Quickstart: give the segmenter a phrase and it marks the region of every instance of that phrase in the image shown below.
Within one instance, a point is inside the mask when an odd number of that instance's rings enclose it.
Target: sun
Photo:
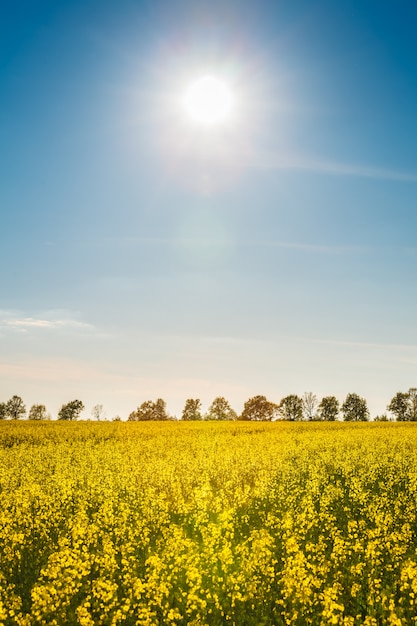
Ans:
[[[201,124],[209,126],[221,123],[228,119],[233,109],[234,103],[232,92],[226,83],[219,79],[210,75],[205,75],[191,83],[184,93],[183,104],[188,115],[192,120]]]

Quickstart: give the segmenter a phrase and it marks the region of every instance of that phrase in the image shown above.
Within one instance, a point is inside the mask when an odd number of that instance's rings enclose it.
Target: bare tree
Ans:
[[[94,405],[91,411],[91,415],[93,420],[98,421],[104,420],[106,417],[104,409],[102,404],[96,404],[98,405]]]
[[[311,392],[305,392],[302,397],[302,407],[303,415],[305,419],[311,421],[315,417],[315,413],[318,402],[315,394]]]
[[[417,421],[417,388],[410,388],[408,394],[409,394],[410,402],[410,409],[411,421]]]

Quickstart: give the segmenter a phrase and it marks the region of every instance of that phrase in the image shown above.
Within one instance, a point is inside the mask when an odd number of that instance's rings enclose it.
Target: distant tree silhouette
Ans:
[[[206,419],[209,420],[226,421],[237,420],[237,414],[232,408],[227,400],[223,397],[216,397],[210,406],[206,415]]]
[[[169,417],[166,408],[166,402],[160,398],[155,401],[157,402],[150,401],[146,401],[142,403],[139,407],[128,416],[128,421],[164,421],[170,418]]]
[[[182,413],[182,420],[187,421],[193,421],[202,420],[202,414],[201,412],[202,404],[200,399],[187,399]]]
[[[206,415],[206,419],[210,420],[225,421],[231,421],[237,419],[237,414],[232,408],[227,400],[223,397],[219,397],[221,396],[215,398],[210,406]]]
[[[15,395],[7,402],[6,408],[7,416],[13,420],[17,420],[25,417],[26,413],[26,407],[22,399],[19,396]]]
[[[335,396],[324,396],[318,406],[317,412],[317,416],[320,420],[327,421],[335,421],[339,414],[339,402]]]
[[[377,422],[386,422],[390,421],[385,413],[384,414],[375,416],[374,421]]]
[[[30,420],[47,420],[52,419],[50,415],[47,411],[45,405],[41,404],[35,404],[33,405],[32,405],[29,411],[28,418]]]
[[[68,421],[72,421],[77,420],[81,413],[85,409],[83,402],[79,400],[73,400],[62,406],[58,413],[58,420]]]
[[[417,389],[411,387],[407,393],[399,392],[393,397],[387,407],[387,410],[394,414],[397,421],[417,421]]]
[[[257,395],[249,399],[245,402],[243,411],[239,419],[245,421],[271,421],[277,417],[277,405],[267,400],[265,396],[261,395]]]
[[[408,421],[410,418],[410,412],[409,393],[398,392],[391,400],[387,407],[387,410],[394,414],[397,421]]]
[[[7,405],[5,402],[1,402],[0,405],[0,420],[6,419],[8,415],[7,414]]]
[[[369,412],[366,400],[355,393],[351,393],[347,395],[347,396],[342,406],[342,410],[344,417],[345,421],[369,421]]]
[[[293,394],[287,396],[282,399],[278,405],[278,410],[281,417],[283,419],[291,421],[298,421],[302,419],[303,415],[303,404],[302,399],[297,395]]]

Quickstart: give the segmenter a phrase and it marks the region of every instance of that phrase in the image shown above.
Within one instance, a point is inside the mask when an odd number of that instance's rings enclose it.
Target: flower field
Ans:
[[[402,625],[417,624],[417,425],[406,423],[349,424],[343,423],[56,423],[2,422],[0,430],[0,624],[24,626],[113,625],[271,626],[292,625]]]

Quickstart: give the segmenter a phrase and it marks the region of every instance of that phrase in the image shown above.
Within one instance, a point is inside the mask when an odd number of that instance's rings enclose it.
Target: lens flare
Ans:
[[[211,76],[204,76],[191,84],[185,92],[183,103],[186,110],[191,119],[199,123],[207,125],[213,125],[225,121],[229,116],[233,108],[233,99],[232,94],[228,86],[221,80]]]

